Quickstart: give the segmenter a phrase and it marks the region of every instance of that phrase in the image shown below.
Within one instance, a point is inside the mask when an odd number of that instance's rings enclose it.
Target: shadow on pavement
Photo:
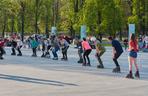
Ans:
[[[8,75],[4,74],[0,74],[0,79],[1,79],[11,80],[21,82],[31,83],[38,84],[47,85],[60,86],[67,86],[65,85],[70,86],[78,86],[78,85],[70,83],[66,83],[58,81],[51,80],[47,80],[34,78],[20,76]]]

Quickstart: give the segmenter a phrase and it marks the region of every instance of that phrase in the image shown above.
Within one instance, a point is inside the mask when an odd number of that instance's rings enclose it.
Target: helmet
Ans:
[[[90,40],[92,41],[96,41],[97,40],[96,37],[93,36],[93,38],[92,36]]]

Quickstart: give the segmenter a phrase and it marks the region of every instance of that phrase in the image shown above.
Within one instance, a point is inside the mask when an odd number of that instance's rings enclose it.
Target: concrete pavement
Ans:
[[[129,53],[125,52],[120,58],[120,62],[122,69],[122,73],[118,74],[116,74],[112,73],[112,68],[114,68],[114,65],[111,59],[111,55],[108,55],[111,53],[110,48],[106,48],[108,50],[102,58],[105,64],[106,69],[98,69],[96,68],[97,62],[94,57],[94,52],[92,52],[91,57],[92,67],[83,67],[79,64],[76,63],[78,57],[76,53],[76,49],[70,48],[69,56],[69,60],[68,62],[60,61],[55,61],[38,57],[34,58],[30,57],[31,53],[31,51],[26,49],[23,49],[24,56],[23,57],[11,56],[9,55],[10,51],[9,49],[5,49],[7,50],[7,55],[5,56],[5,60],[1,61],[0,62],[0,96],[147,96],[148,82],[148,74],[147,67],[148,69],[147,60],[147,54],[143,53],[138,53],[140,54],[138,62],[143,64],[140,66],[141,72],[141,79],[135,79],[133,80],[124,78],[128,71],[127,57],[125,56]],[[37,54],[40,55],[40,53]]]

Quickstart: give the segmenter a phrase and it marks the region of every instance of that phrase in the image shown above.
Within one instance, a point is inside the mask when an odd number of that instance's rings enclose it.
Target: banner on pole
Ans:
[[[80,33],[81,37],[81,41],[83,38],[86,38],[86,27],[87,29],[86,25],[82,25],[81,28],[81,35]]]
[[[52,27],[51,30],[51,35],[56,35],[57,33],[57,28],[56,27]]]
[[[131,35],[131,34],[135,34],[135,29],[136,31],[135,26],[135,24],[129,24],[129,39]]]

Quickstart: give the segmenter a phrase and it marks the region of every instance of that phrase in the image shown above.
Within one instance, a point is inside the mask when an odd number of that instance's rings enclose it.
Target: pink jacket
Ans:
[[[87,41],[83,41],[82,43],[82,47],[85,51],[86,50],[92,49],[88,42]]]

